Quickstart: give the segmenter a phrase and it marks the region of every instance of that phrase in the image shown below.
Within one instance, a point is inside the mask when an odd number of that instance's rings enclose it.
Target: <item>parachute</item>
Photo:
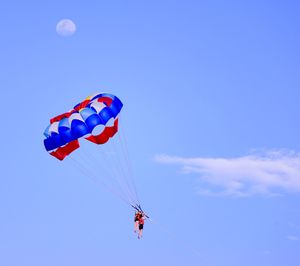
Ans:
[[[117,116],[121,111],[123,104],[116,96],[109,94],[101,93],[103,94],[97,94],[89,97],[77,105],[70,111],[55,117],[50,120],[50,124],[46,129],[44,133],[46,137],[44,141],[44,146],[49,153],[58,159],[62,160],[75,150],[79,148],[79,143],[78,139],[87,135],[86,139],[97,144],[103,144],[107,142],[109,138],[113,137],[118,130],[118,120]],[[103,125],[104,129],[100,134],[96,135],[93,134],[93,130],[99,125]],[[114,119],[112,126],[107,126],[107,122],[112,119]]]
[[[44,145],[47,152],[62,162],[68,157],[80,171],[86,176],[98,183],[136,209],[141,209],[132,175],[127,149],[126,142],[122,137],[116,138],[119,132],[119,119],[123,104],[119,98],[109,93],[97,93],[88,97],[83,101],[76,105],[69,111],[50,119],[50,123],[44,132]],[[95,155],[90,154],[90,148],[81,153],[82,145],[85,140],[98,145]],[[115,149],[109,152],[104,150],[106,146]],[[73,157],[75,150],[80,158]],[[102,158],[98,157],[101,152]]]

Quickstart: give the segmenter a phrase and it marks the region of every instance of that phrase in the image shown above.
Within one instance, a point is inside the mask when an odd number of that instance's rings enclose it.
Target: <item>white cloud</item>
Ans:
[[[189,174],[193,173],[199,175],[199,179],[201,183],[199,193],[207,195],[223,195],[246,196],[257,194],[263,194],[272,195],[284,192],[300,192],[300,154],[294,152],[278,150],[280,151],[269,151],[258,154],[253,154],[235,158],[187,158],[165,155],[159,155],[154,158],[158,163],[178,165],[184,174]]]
[[[292,241],[299,241],[300,239],[300,237],[298,236],[293,235],[289,235],[288,237],[287,235],[287,239],[291,240]]]

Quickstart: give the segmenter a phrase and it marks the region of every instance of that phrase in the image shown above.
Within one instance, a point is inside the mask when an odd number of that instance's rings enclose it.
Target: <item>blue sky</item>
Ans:
[[[44,3],[35,1],[6,1],[1,4],[0,28],[1,38],[1,95],[3,112],[1,134],[0,239],[0,264],[8,266],[155,265],[209,265],[222,266],[247,265],[297,266],[300,260],[300,168],[299,115],[300,83],[299,20],[300,4],[296,1],[53,1]],[[132,210],[116,197],[84,176],[68,161],[60,162],[48,155],[43,146],[43,132],[51,117],[67,111],[84,98],[98,91],[109,92],[118,96],[124,103],[121,131],[125,134],[140,200],[152,219],[146,223],[143,240],[138,241],[133,233]],[[74,35],[68,37],[58,36],[55,25],[64,17],[75,21],[77,29]]]

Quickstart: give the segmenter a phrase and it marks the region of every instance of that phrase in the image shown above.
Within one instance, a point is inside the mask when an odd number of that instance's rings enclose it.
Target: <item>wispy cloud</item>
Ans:
[[[288,237],[287,235],[287,239],[293,241],[299,241],[300,239],[300,237],[298,236],[293,235],[289,235]]]
[[[188,158],[166,155],[159,155],[154,158],[157,162],[165,164],[171,164],[179,166],[183,173],[188,174],[194,173],[199,175],[199,179],[201,183],[199,190],[200,194],[211,195],[223,195],[246,196],[257,194],[262,194],[273,195],[282,192],[300,192],[300,154],[290,151],[267,151],[234,158]]]

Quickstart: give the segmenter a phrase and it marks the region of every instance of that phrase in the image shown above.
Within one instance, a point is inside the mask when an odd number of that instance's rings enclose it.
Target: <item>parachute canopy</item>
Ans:
[[[44,142],[45,149],[53,156],[60,160],[62,160],[79,147],[79,139],[83,138],[96,144],[104,144],[118,132],[118,115],[122,109],[123,105],[119,98],[111,94],[105,93],[99,93],[90,96],[78,104],[71,110],[67,112],[50,119],[50,123],[44,133],[45,137]]]

